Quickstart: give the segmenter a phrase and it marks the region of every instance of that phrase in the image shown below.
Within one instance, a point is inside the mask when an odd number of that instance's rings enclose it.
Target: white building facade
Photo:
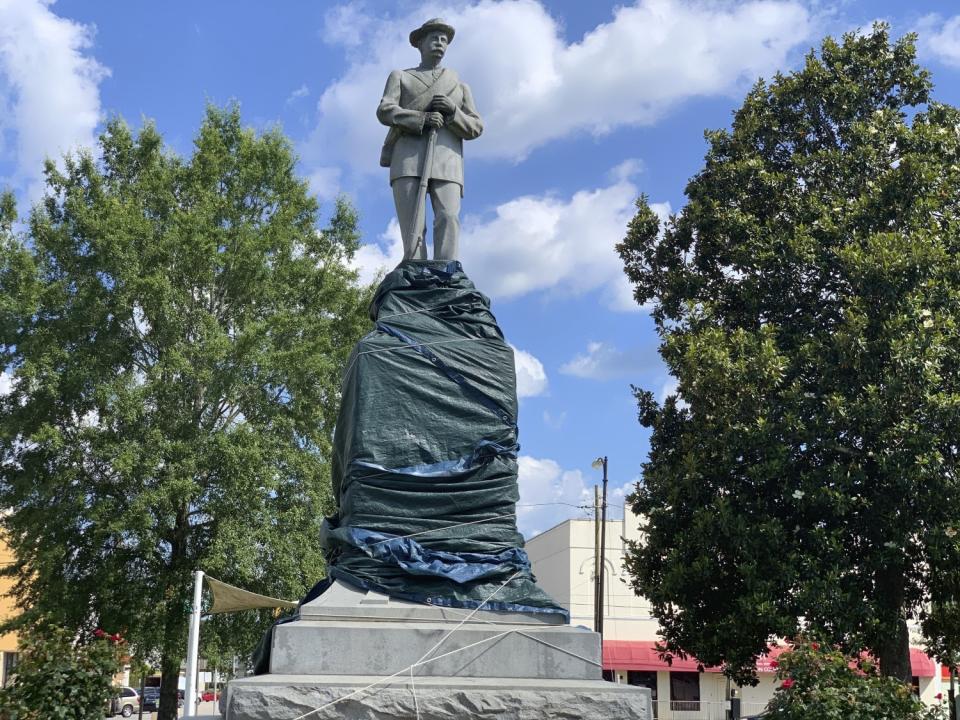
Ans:
[[[638,519],[628,512],[623,521],[608,521],[606,526],[604,609],[604,671],[607,679],[648,687],[653,692],[656,720],[726,720],[732,689],[740,699],[742,718],[762,712],[778,685],[771,656],[758,662],[759,684],[755,687],[731,687],[726,677],[713,668],[699,673],[696,660],[676,660],[669,666],[659,658],[654,648],[659,629],[657,621],[651,616],[649,602],[633,593],[623,566],[625,540],[639,540]],[[568,520],[527,541],[526,546],[538,584],[561,605],[569,609],[572,624],[595,629],[595,524],[593,520]],[[911,652],[915,684],[923,701],[935,705],[937,693],[947,696],[948,680],[944,682],[941,668],[916,648]]]

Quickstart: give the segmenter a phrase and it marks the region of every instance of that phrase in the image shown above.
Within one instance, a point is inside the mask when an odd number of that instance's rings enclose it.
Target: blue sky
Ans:
[[[300,168],[327,211],[338,192],[347,194],[360,211],[364,242],[356,262],[365,279],[399,260],[399,241],[386,174],[376,163],[384,130],[373,115],[389,69],[415,65],[419,56],[406,42],[408,32],[429,17],[444,16],[458,29],[445,61],[472,87],[486,132],[467,146],[462,248],[464,269],[493,301],[493,309],[517,353],[521,400],[521,529],[528,535],[585,512],[575,507],[592,501],[592,485],[600,479],[589,463],[600,454],[610,457],[611,505],[622,505],[624,489],[639,477],[648,446],[647,432],[637,424],[631,384],[665,395],[672,384],[657,356],[657,337],[648,314],[633,303],[613,246],[621,239],[636,197],[644,192],[663,214],[683,209],[685,181],[700,168],[705,148],[702,131],[726,126],[753,80],[792,69],[819,39],[887,19],[896,35],[919,31],[921,61],[934,72],[936,99],[960,104],[960,4],[953,2],[818,1],[580,0],[480,0],[449,2],[265,2],[252,0],[133,2],[0,0],[0,183],[16,191],[22,212],[42,194],[42,159],[81,145],[91,145],[105,118],[119,114],[135,127],[152,118],[172,149],[187,154],[207,103],[239,102],[245,122],[259,129],[279,125],[297,146]]]

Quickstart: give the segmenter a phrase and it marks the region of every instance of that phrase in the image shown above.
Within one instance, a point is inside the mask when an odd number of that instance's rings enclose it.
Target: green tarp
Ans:
[[[340,512],[325,523],[324,536],[333,578],[396,597],[464,608],[476,607],[510,579],[485,608],[566,613],[536,586],[516,523],[517,483],[517,399],[513,354],[489,309],[489,300],[475,288],[456,261],[406,261],[385,277],[370,308],[375,327],[355,348],[344,377],[341,409],[335,436],[333,482]]]

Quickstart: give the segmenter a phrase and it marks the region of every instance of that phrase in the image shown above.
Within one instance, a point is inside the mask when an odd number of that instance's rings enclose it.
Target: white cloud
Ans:
[[[549,195],[519,197],[498,206],[490,219],[481,219],[474,216],[464,218],[461,248],[465,268],[478,285],[496,299],[509,299],[535,292],[547,291],[563,296],[577,296],[600,289],[606,306],[619,311],[640,311],[614,246],[623,240],[627,224],[635,212],[634,202],[639,193],[637,186],[626,177],[606,187],[579,191],[567,199]],[[669,203],[654,205],[657,214],[669,215]]]
[[[341,172],[339,168],[328,166],[314,168],[310,173],[307,178],[310,191],[318,197],[321,202],[330,200],[334,198],[339,194],[340,188],[340,178]]]
[[[12,391],[12,375],[6,370],[0,372],[0,396],[6,396]]]
[[[0,120],[3,130],[15,134],[16,170],[15,182],[29,184],[28,195],[35,200],[42,190],[41,179],[45,157],[59,159],[64,153],[80,146],[94,146],[94,132],[100,118],[99,82],[110,72],[86,53],[92,43],[93,28],[55,15],[50,8],[53,0],[0,0],[0,93],[0,107],[6,106],[11,115]]]
[[[679,387],[678,380],[671,376],[662,385],[657,398],[660,403],[664,402],[668,396],[677,394]]]
[[[518,526],[522,534],[528,538],[538,534],[568,519],[594,518],[594,487],[601,484],[601,477],[586,476],[579,470],[565,470],[553,459],[540,459],[529,456],[520,456],[518,460],[520,497],[517,510]],[[635,477],[622,485],[616,485],[612,479],[607,492],[607,520],[622,520],[624,515],[625,498],[634,491],[639,478]]]
[[[677,396],[677,405],[680,409],[689,407],[688,403],[679,394],[679,383],[677,379],[669,375],[659,391],[657,399],[662,404],[666,401],[667,397],[673,395]]]
[[[621,179],[606,187],[579,191],[567,199],[551,195],[523,196],[499,205],[488,218],[469,216],[464,218],[460,245],[464,268],[475,284],[496,300],[506,300],[538,292],[562,296],[578,296],[599,290],[604,303],[611,309],[619,311],[641,311],[633,297],[633,289],[623,272],[623,266],[614,246],[623,240],[627,224],[635,212],[634,202],[640,191],[630,179],[623,176],[627,166],[621,165],[612,173]],[[393,218],[377,244],[363,245],[354,260],[364,279],[372,279],[380,269],[390,269],[402,260],[402,243],[398,224]],[[664,220],[670,213],[670,203],[657,203],[650,206]],[[637,168],[636,161],[630,161],[630,167]]]
[[[960,67],[960,14],[944,20],[941,15],[935,13],[927,15],[920,19],[915,29],[918,33],[919,43],[925,54],[931,55],[948,66]]]
[[[589,342],[585,353],[577,355],[559,368],[561,373],[587,379],[606,380],[621,377],[632,377],[652,368],[659,368],[659,362],[655,349],[635,349],[628,351],[623,351],[610,344],[602,342]]]
[[[645,166],[642,160],[637,158],[629,158],[620,163],[609,171],[608,178],[612,183],[629,181],[633,177],[643,172]]]
[[[286,103],[289,104],[307,96],[311,93],[307,85],[305,83],[291,93],[287,98]]]
[[[626,497],[634,492],[639,481],[639,476],[619,486],[608,488],[608,505],[615,505],[622,508]],[[622,512],[620,516],[622,520]]]
[[[562,411],[555,414],[547,410],[544,410],[542,416],[544,424],[552,429],[557,430],[561,429],[565,424],[567,417],[567,411]]]
[[[518,460],[520,497],[517,512],[519,529],[527,537],[537,534],[567,519],[584,517],[593,503],[592,492],[587,486],[587,480],[579,470],[565,470],[554,460],[520,456]]]
[[[402,260],[403,250],[402,239],[398,221],[393,217],[385,231],[380,237],[378,243],[363,244],[355,254],[353,261],[353,268],[359,271],[359,279],[361,283],[366,284],[373,282],[376,277],[391,270]]]
[[[369,20],[365,13],[364,2],[354,2],[348,5],[341,5],[328,9],[324,17],[324,26],[320,37],[328,44],[342,46],[346,48],[356,48],[362,43],[365,34],[364,27],[368,24]]]
[[[517,385],[517,393],[519,398],[530,397],[541,395],[547,390],[548,380],[545,370],[540,360],[530,353],[511,345],[514,355]]]
[[[613,520],[622,520],[626,511],[626,497],[634,492],[637,484],[640,478],[636,477],[631,480],[619,486],[612,486],[608,487],[607,511],[607,518]]]
[[[469,156],[518,160],[540,145],[581,131],[600,135],[622,125],[651,125],[687,98],[730,93],[786,64],[789,53],[809,37],[812,23],[809,12],[799,0],[758,0],[736,4],[691,0],[639,0],[614,10],[613,17],[570,44],[563,37],[562,21],[535,0],[481,0],[449,5],[431,1],[406,15],[388,18],[366,15],[354,5],[344,5],[328,13],[323,37],[343,48],[351,63],[343,75],[325,88],[318,102],[318,123],[303,153],[306,160],[342,163],[361,173],[375,172],[384,130],[372,112],[390,69],[413,66],[419,61],[406,36],[428,16],[445,16],[458,31],[450,50],[449,63],[472,88],[486,128],[483,136],[470,144]]]

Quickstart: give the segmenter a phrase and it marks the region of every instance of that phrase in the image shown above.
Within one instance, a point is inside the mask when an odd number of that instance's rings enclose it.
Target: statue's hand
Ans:
[[[439,112],[427,112],[425,119],[425,126],[438,129],[443,127],[444,123],[444,116]]]
[[[455,113],[456,108],[452,100],[446,95],[437,94],[433,96],[430,106],[430,110],[439,112],[445,115],[451,115]]]

